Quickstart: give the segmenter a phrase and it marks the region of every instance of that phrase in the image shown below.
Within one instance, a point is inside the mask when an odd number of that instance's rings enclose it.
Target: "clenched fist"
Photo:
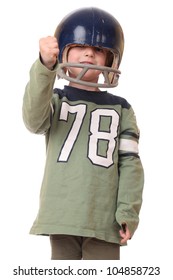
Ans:
[[[49,37],[41,38],[39,41],[39,45],[40,53],[42,61],[42,62],[48,69],[52,69],[55,64],[57,60],[57,57],[59,53],[59,49],[57,40],[56,38],[52,36],[47,36]]]

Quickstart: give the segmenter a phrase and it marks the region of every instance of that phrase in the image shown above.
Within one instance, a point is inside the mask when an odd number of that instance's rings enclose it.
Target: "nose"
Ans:
[[[94,55],[94,48],[90,47],[85,47],[85,53],[84,51],[85,56],[89,56],[93,57]]]

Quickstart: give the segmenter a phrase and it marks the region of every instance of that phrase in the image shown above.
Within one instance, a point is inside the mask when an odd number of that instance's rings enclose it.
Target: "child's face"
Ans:
[[[94,47],[78,45],[79,46],[75,46],[69,49],[68,56],[68,62],[71,63],[90,64],[96,65],[99,66],[105,66],[107,54],[107,52],[105,49],[97,48],[99,47]],[[101,72],[100,70],[89,69],[85,74],[83,78],[82,79],[84,80],[91,81],[97,81]],[[69,76],[74,77],[75,77],[81,72],[81,68],[77,68],[71,67],[72,68],[68,68],[69,74]]]

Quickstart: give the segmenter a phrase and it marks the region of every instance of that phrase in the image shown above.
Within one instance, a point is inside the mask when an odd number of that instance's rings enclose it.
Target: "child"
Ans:
[[[87,260],[120,260],[120,245],[126,245],[128,240],[131,239],[139,223],[139,213],[142,202],[143,178],[143,168],[138,153],[138,145],[139,133],[133,110],[129,103],[124,99],[109,93],[105,90],[100,91],[100,87],[113,87],[117,85],[120,72],[118,69],[123,55],[124,43],[123,31],[117,20],[110,14],[97,8],[84,8],[72,12],[63,19],[58,26],[53,37],[49,36],[40,40],[40,57],[33,65],[30,72],[30,80],[27,84],[23,101],[23,116],[26,127],[33,133],[44,134],[46,138],[47,158],[40,196],[40,208],[36,219],[31,229],[32,234],[50,236],[52,254],[51,259],[68,260],[82,259]],[[69,85],[61,89],[53,89],[57,72],[59,77],[69,80]],[[100,84],[99,78],[103,72],[105,80]]]

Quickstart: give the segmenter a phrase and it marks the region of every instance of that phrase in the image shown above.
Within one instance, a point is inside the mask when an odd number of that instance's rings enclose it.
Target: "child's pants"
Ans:
[[[120,258],[120,245],[118,244],[106,242],[95,238],[82,237],[78,236],[64,235],[59,234],[57,235],[52,235],[51,234],[50,239],[52,254],[51,259],[54,260],[82,260],[80,259],[87,260],[119,260]]]

